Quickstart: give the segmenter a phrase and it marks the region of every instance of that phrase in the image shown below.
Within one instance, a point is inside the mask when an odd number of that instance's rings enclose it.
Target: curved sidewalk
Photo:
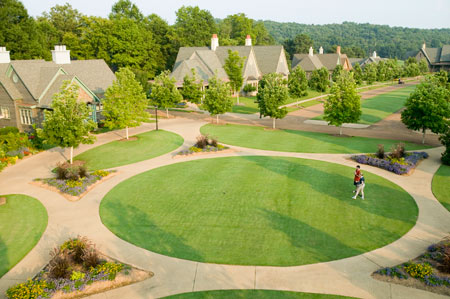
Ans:
[[[148,280],[92,296],[90,298],[155,298],[183,292],[220,289],[272,289],[337,294],[365,298],[438,298],[444,297],[431,293],[375,280],[370,277],[371,273],[381,267],[394,265],[415,257],[424,251],[427,246],[438,241],[450,231],[450,214],[434,197],[431,191],[431,180],[440,163],[438,159],[442,148],[428,150],[430,158],[422,162],[411,176],[399,176],[374,167],[364,166],[366,170],[381,176],[399,185],[413,196],[419,208],[419,216],[416,224],[408,233],[398,240],[386,246],[364,254],[340,260],[309,265],[289,267],[270,267],[221,265],[195,262],[165,256],[142,249],[120,239],[109,231],[102,223],[99,214],[99,205],[105,194],[120,182],[142,172],[166,165],[192,160],[229,156],[256,155],[285,156],[320,160],[354,167],[354,162],[348,159],[348,155],[336,154],[310,154],[278,152],[234,147],[238,152],[222,153],[173,159],[173,155],[180,150],[148,160],[115,168],[120,173],[90,191],[83,199],[75,203],[69,202],[56,193],[28,184],[33,178],[49,176],[49,171],[56,163],[65,159],[56,151],[43,153],[23,161],[0,174],[0,188],[3,194],[16,193],[26,194],[39,199],[46,206],[49,216],[49,224],[37,246],[20,262],[0,280],[0,292],[3,294],[7,287],[34,275],[49,261],[48,252],[66,239],[80,234],[85,235],[95,243],[101,251],[123,262],[154,272],[155,276]],[[179,134],[185,139],[184,148],[193,144],[203,122],[176,119],[162,122],[161,128]],[[111,132],[100,136],[97,144],[80,147],[75,154],[118,138]],[[136,129],[137,132],[152,129],[153,123]]]

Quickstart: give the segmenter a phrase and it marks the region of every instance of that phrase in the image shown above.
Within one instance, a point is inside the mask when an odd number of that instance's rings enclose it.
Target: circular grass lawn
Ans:
[[[273,299],[277,298],[284,299],[340,299],[351,298],[353,297],[348,297],[336,295],[321,294],[311,293],[293,292],[287,291],[263,290],[216,290],[214,291],[206,291],[187,293],[179,294],[171,296],[164,298],[177,299],[215,299],[236,298],[259,299]]]
[[[344,166],[319,161],[291,158],[250,156],[207,159],[174,164],[149,171],[126,180],[111,190],[100,203],[100,215],[104,224],[114,233],[124,240],[151,251],[175,257],[204,262],[247,265],[268,265],[277,266],[300,265],[328,261],[356,255],[389,244],[403,235],[415,224],[418,210],[413,198],[398,186],[376,175],[364,172],[366,179],[366,200],[352,200],[354,169]]]
[[[1,195],[7,197],[7,204],[0,206],[0,277],[6,273],[14,266],[36,245],[46,228],[48,219],[45,207],[37,200],[31,197],[23,195]]]

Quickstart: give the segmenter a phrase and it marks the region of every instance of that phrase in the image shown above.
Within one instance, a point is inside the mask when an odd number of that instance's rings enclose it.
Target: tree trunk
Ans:
[[[166,110],[166,117],[169,118],[169,112],[167,111],[169,111],[167,107]]]
[[[128,141],[129,137],[128,130],[128,126],[126,126],[126,138]]]
[[[239,105],[239,91],[237,94],[237,105]]]
[[[340,130],[339,133],[340,137],[342,134],[342,126],[340,126],[339,129]]]
[[[73,147],[74,146],[70,147],[70,164],[73,164]]]
[[[217,113],[216,118],[216,123],[219,124],[219,116]]]
[[[424,144],[425,140],[426,129],[423,129],[422,144]]]
[[[276,120],[275,118],[271,119],[273,120],[272,124],[272,128],[275,129],[276,125],[275,127],[276,123],[275,124]]]

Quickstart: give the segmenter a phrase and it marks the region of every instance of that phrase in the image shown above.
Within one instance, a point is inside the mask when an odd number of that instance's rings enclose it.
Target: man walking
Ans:
[[[362,174],[360,175],[359,184],[357,185],[356,194],[351,198],[356,199],[360,192],[361,194],[362,200],[364,200],[364,194],[365,180],[363,175]]]

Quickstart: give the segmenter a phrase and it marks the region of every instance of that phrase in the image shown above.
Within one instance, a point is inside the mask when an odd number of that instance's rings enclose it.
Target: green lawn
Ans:
[[[366,100],[362,100],[361,105],[362,114],[359,123],[364,124],[372,124],[378,122],[383,119],[399,110],[404,107],[405,100],[409,95],[415,88],[415,86],[409,86],[391,92],[375,96]],[[323,115],[313,118],[314,119],[323,120]]]
[[[380,177],[364,171],[367,184],[365,201],[352,199],[354,169],[336,164],[303,159],[274,157],[228,157],[226,158],[204,159],[165,166],[133,177],[119,184],[106,195],[100,206],[100,215],[104,224],[119,237],[140,247],[162,254],[195,261],[226,264],[287,266],[317,263],[354,256],[386,245],[401,237],[415,224],[418,212],[417,206],[411,196],[398,186]]]
[[[237,298],[260,299],[328,299],[338,299],[353,298],[343,296],[322,294],[306,293],[285,291],[265,290],[216,290],[214,291],[207,291],[187,293],[170,296],[164,298],[177,299],[214,299]]]
[[[87,162],[86,164],[89,170],[106,169],[134,163],[156,157],[172,151],[174,150],[183,144],[183,138],[177,134],[161,130],[156,131],[151,131],[137,135],[134,135],[138,138],[137,140],[121,141],[115,141],[96,147],[76,156],[74,160],[82,160]]]
[[[395,140],[379,139],[360,137],[344,137],[334,136],[323,133],[308,132],[293,130],[267,130],[263,127],[239,125],[228,124],[224,125],[213,125],[209,124],[201,127],[201,132],[218,138],[218,141],[226,144],[259,149],[292,152],[319,153],[363,153],[376,152],[378,144],[384,144],[388,151],[394,143],[400,142]],[[417,144],[404,142],[407,150],[423,149],[428,147]]]
[[[1,195],[7,197],[7,204],[0,206],[0,278],[20,261],[37,243],[45,230],[47,226],[47,212],[44,206],[37,200],[31,197],[23,195]]]
[[[441,166],[435,174],[433,178],[432,185],[432,190],[434,195],[441,203],[446,209],[450,211],[450,166],[445,165],[441,165]]]

